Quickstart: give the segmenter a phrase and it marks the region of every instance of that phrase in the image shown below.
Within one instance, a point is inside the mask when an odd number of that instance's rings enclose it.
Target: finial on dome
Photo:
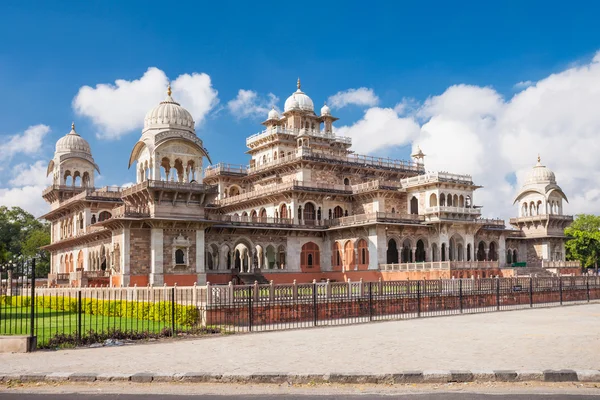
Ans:
[[[539,153],[538,152],[537,162],[540,163],[541,162],[541,158]]]
[[[299,77],[298,76],[297,83],[297,89],[300,90],[301,88],[301,82]]]
[[[71,125],[72,130],[73,130],[74,132],[75,128],[74,120]]]
[[[171,86],[169,82],[167,92],[168,96],[171,96],[172,95]]]

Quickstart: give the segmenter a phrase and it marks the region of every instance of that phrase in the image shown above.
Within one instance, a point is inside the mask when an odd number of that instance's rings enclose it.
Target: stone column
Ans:
[[[412,247],[414,248],[411,248],[412,256],[412,262],[416,262],[416,247]]]
[[[151,271],[149,283],[153,286],[162,286],[164,283],[164,261],[163,253],[164,249],[163,236],[163,228],[151,228]],[[168,263],[171,260],[167,260]]]
[[[123,233],[122,244],[120,252],[120,263],[121,269],[122,279],[121,286],[128,286],[130,281],[130,228],[126,227],[123,229]]]
[[[199,228],[201,229],[196,230],[196,265],[197,283],[201,285],[205,285],[207,280],[206,277],[206,272],[205,247],[205,233],[204,228]],[[213,262],[214,265],[214,259]]]

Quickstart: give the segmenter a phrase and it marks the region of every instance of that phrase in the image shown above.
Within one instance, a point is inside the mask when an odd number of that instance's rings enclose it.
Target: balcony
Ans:
[[[503,228],[507,225],[505,225],[505,221],[502,219],[479,218],[478,218],[474,222],[481,225],[490,227],[499,228]]]
[[[436,206],[434,207],[427,207],[425,210],[425,214],[439,214],[443,213],[452,214],[459,214],[471,216],[477,216],[481,214],[481,210],[477,208],[465,207],[441,206]]]
[[[240,176],[247,175],[248,171],[247,167],[240,165],[221,163],[215,164],[217,165],[207,167],[204,172],[205,179],[206,178],[219,175],[227,175]]]
[[[296,129],[289,129],[277,126],[258,133],[251,136],[246,139],[246,145],[249,146],[254,143],[275,134],[281,134],[293,136],[306,136],[318,138],[323,138],[350,145],[353,140],[349,137],[338,136],[333,133],[318,130]]]
[[[523,216],[516,218],[511,218],[510,221],[511,224],[514,225],[521,223],[547,221],[545,220],[551,219],[556,221],[560,221],[569,222],[573,221],[573,216],[568,215],[546,214],[537,214],[539,215],[527,216]]]
[[[147,207],[137,207],[124,205],[119,207],[118,207],[113,210],[113,218],[146,218],[150,217],[150,209]]]
[[[352,189],[350,186],[329,184],[307,181],[295,181],[286,182],[269,186],[238,195],[225,198],[216,201],[216,204],[220,206],[224,206],[278,193],[294,190],[298,190],[320,192],[331,192],[352,195]]]
[[[123,197],[131,195],[140,191],[148,189],[161,190],[184,192],[201,193],[217,193],[217,185],[209,185],[197,183],[151,180],[147,180],[122,190]]]
[[[407,188],[433,183],[442,182],[463,184],[472,186],[473,182],[472,177],[468,175],[453,174],[444,172],[431,172],[425,174],[407,178],[401,180],[402,187]]]
[[[425,217],[421,215],[413,214],[388,213],[384,212],[376,212],[374,213],[360,214],[329,220],[328,225],[332,227],[340,226],[340,227],[364,224],[367,223],[375,222],[404,223],[420,223],[425,221]]]
[[[401,185],[397,182],[376,180],[364,183],[351,186],[353,194],[357,194],[374,191],[375,190],[391,190],[396,191],[401,189]]]
[[[499,261],[429,261],[427,262],[399,263],[391,264],[380,264],[378,268],[382,271],[420,271],[443,270],[466,270],[493,269],[499,269]]]

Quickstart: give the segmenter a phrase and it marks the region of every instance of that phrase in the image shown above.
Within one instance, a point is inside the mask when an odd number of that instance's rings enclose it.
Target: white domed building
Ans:
[[[140,139],[133,147],[128,164],[135,174],[135,184],[126,188],[94,188],[94,171],[98,171],[88,143],[73,129],[57,142],[55,155],[48,165],[48,174],[53,174],[53,183],[42,195],[51,205],[51,211],[42,217],[52,223],[50,283],[80,285],[145,286],[245,283],[307,283],[315,280],[362,281],[510,276],[524,263],[539,270],[565,273],[564,229],[574,218],[562,214],[567,198],[557,183],[554,173],[537,161],[516,198],[519,216],[509,221],[516,229],[508,228],[503,220],[482,218],[482,206],[476,200],[478,186],[469,175],[425,171],[425,153],[417,146],[408,161],[355,153],[350,137],[337,136],[332,124],[337,120],[326,103],[315,113],[315,103],[298,82],[280,110],[274,106],[266,112],[263,130],[245,139],[247,159],[236,165],[221,163],[203,168],[208,153],[196,133],[194,117],[174,99],[169,86],[166,98],[146,113]]]
[[[70,132],[57,141],[53,158],[49,163],[47,169],[47,176],[52,174],[53,178],[53,184],[58,186],[85,187],[94,187],[94,170],[101,172],[94,161],[89,143],[76,132],[74,123],[72,123]]]
[[[144,121],[144,126],[141,137],[132,150],[129,161],[129,169],[135,163],[137,184],[147,180],[181,182],[202,182],[203,157],[209,158],[208,153],[204,147],[201,139],[196,136],[195,129],[195,123],[191,114],[172,98],[171,89],[169,85],[166,98],[146,114]]]
[[[507,262],[525,264],[530,267],[539,266],[550,267],[558,265],[578,267],[577,262],[570,266],[565,260],[565,246],[566,238],[563,230],[573,222],[573,216],[563,214],[563,202],[568,202],[567,197],[558,184],[554,172],[542,164],[539,156],[537,162],[528,174],[513,203],[518,206],[518,217],[510,220],[511,225],[519,230],[520,235],[513,238],[507,239]]]

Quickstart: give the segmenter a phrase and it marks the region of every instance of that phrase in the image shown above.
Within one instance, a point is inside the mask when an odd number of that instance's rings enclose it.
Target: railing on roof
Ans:
[[[168,181],[153,180],[147,180],[122,190],[123,196],[127,196],[147,188],[171,190],[201,192],[212,192],[216,193],[218,189],[216,185],[210,185],[198,183]]]
[[[468,269],[476,270],[481,269],[499,269],[499,261],[427,261],[425,262],[393,263],[391,264],[379,264],[379,269],[383,271],[415,271],[438,270],[445,270]]]
[[[510,218],[510,224],[516,224],[520,222],[540,221],[549,219],[569,221],[573,220],[573,216],[568,215],[546,214],[540,214],[536,215],[530,216],[525,216],[514,218]]]
[[[367,182],[359,184],[352,185],[352,192],[356,194],[364,192],[368,192],[373,190],[382,189],[397,190],[401,188],[400,182],[387,181],[381,180],[374,180]]]
[[[244,175],[248,173],[247,167],[240,165],[224,163],[218,163],[214,165],[207,167],[204,172],[204,177],[208,177],[220,174],[220,173],[224,173],[237,174]]]
[[[113,218],[139,218],[150,217],[150,211],[149,207],[137,207],[126,205],[121,206],[117,207],[113,210]]]
[[[218,205],[223,206],[259,197],[277,193],[289,190],[298,190],[329,191],[342,192],[348,194],[352,194],[352,188],[349,186],[307,181],[295,181],[286,182],[268,186],[245,193],[221,199],[216,201]]]
[[[475,220],[475,222],[482,225],[487,226],[505,227],[505,222],[503,219],[495,218],[497,219],[483,218],[479,218]]]
[[[465,207],[441,206],[436,206],[434,207],[427,207],[425,210],[425,214],[446,213],[464,214],[471,215],[481,215],[481,210],[477,208]]]
[[[448,182],[465,184],[469,185],[473,185],[472,176],[468,175],[455,174],[444,172],[429,172],[424,174],[402,179],[401,183],[403,187],[410,187],[436,182]]]
[[[331,132],[327,132],[318,130],[302,129],[291,129],[277,126],[275,127],[269,128],[251,136],[246,139],[246,144],[248,145],[256,141],[267,137],[274,134],[283,134],[295,136],[305,136],[330,139],[345,144],[351,144],[353,140],[349,137],[338,136]]]

